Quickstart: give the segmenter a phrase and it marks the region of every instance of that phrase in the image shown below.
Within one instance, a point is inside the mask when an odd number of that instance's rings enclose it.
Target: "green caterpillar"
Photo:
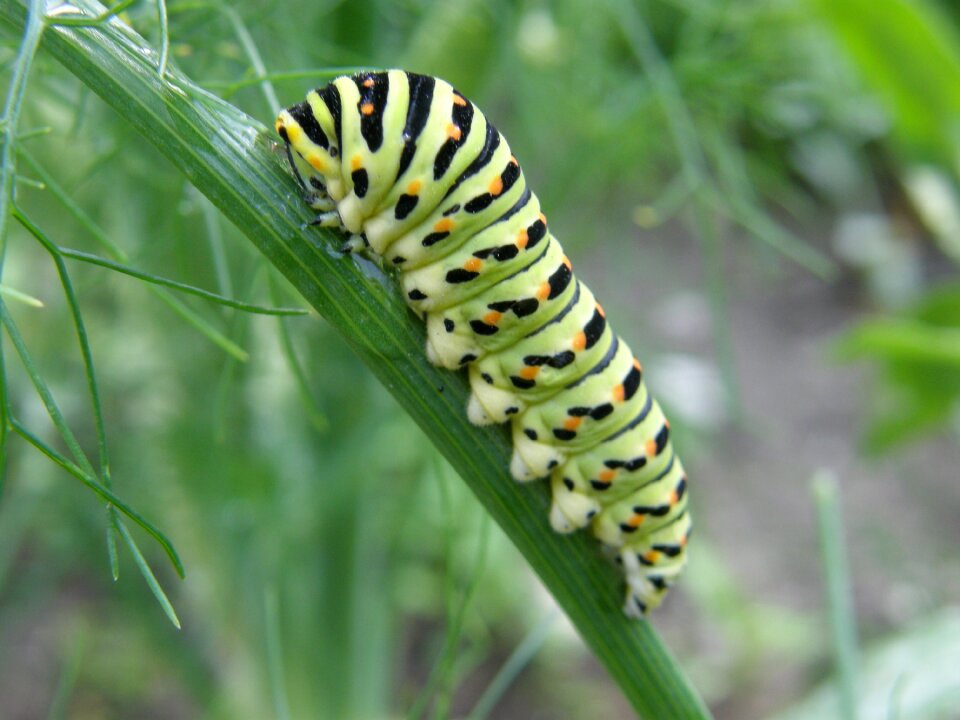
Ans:
[[[407,304],[426,321],[428,360],[449,369],[467,368],[472,391],[466,412],[474,424],[511,422],[514,450],[509,470],[520,481],[549,476],[552,489],[551,523],[556,532],[568,533],[589,524],[600,541],[615,549],[628,581],[624,612],[638,618],[657,605],[684,565],[691,524],[687,509],[686,476],[670,442],[668,423],[643,383],[641,366],[625,342],[613,333],[591,291],[576,278],[504,138],[471,102],[446,82],[432,77],[393,70],[341,77],[280,113],[275,125],[310,206],[320,212],[313,224],[336,227],[351,235],[344,249],[371,252],[396,269]]]

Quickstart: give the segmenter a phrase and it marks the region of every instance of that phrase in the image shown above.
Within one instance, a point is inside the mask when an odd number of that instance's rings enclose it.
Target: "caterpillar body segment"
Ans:
[[[339,78],[279,114],[276,124],[308,203],[319,212],[317,224],[335,224],[351,235],[346,248],[370,251],[396,270],[406,303],[426,322],[429,361],[452,370],[466,368],[472,391],[466,412],[474,424],[510,422],[514,449],[509,469],[518,481],[549,477],[553,498],[548,521],[557,532],[567,533],[589,525],[600,541],[613,548],[626,576],[625,613],[637,617],[656,607],[685,564],[690,527],[686,476],[673,450],[667,421],[644,385],[642,368],[627,344],[614,333],[592,292],[576,277],[505,139],[475,106],[448,83],[432,77],[394,70]]]

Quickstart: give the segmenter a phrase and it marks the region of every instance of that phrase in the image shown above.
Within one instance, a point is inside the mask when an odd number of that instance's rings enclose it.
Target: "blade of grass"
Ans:
[[[844,720],[856,720],[857,716],[857,644],[856,623],[850,584],[850,573],[847,563],[838,485],[835,476],[825,471],[819,471],[811,481],[816,506],[821,554],[826,582],[827,598],[834,655],[840,714]]]
[[[701,133],[704,143],[709,147],[719,175],[719,187],[711,185],[707,198],[713,207],[729,216],[754,236],[761,239],[776,251],[805,267],[823,280],[835,279],[839,270],[832,260],[803,240],[773,221],[757,202],[756,192],[746,170],[746,162],[738,145],[722,137],[718,129],[711,128]]]
[[[549,488],[544,484],[518,486],[509,476],[510,439],[504,427],[472,427],[463,412],[469,391],[465,377],[434,368],[423,357],[424,328],[407,308],[392,282],[378,267],[360,258],[339,256],[333,233],[299,229],[310,216],[267,128],[208,93],[171,68],[162,84],[150,64],[144,40],[123,23],[112,21],[94,29],[59,28],[45,35],[43,47],[104,99],[165,154],[240,229],[339,333],[426,432],[531,564],[639,714],[649,718],[709,718],[708,711],[648,622],[630,622],[621,612],[622,579],[614,568],[600,560],[595,541],[583,534],[570,537],[553,534],[546,520]],[[0,3],[0,23],[19,31],[26,12],[17,2]],[[96,7],[85,0],[75,0],[80,6]]]

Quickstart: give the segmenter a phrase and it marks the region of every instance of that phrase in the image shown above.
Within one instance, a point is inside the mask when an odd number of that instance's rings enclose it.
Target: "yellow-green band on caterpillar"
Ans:
[[[570,532],[588,525],[602,542],[614,548],[627,578],[625,613],[638,617],[657,605],[684,565],[690,529],[686,477],[670,441],[669,424],[643,383],[642,368],[625,342],[614,333],[590,290],[577,279],[505,139],[471,102],[441,79],[396,70],[339,78],[281,113],[275,123],[310,205],[320,212],[315,223],[339,228],[352,236],[344,249],[365,249],[396,269],[406,302],[427,322],[427,358],[448,369],[466,367],[472,390],[467,412],[475,424],[511,422],[514,449],[510,471],[520,481],[549,476],[553,497],[549,519],[556,532]]]

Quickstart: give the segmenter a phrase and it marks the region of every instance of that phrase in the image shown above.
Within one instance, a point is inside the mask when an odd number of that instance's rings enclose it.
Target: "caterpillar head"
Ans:
[[[311,91],[304,102],[292,106],[280,112],[275,124],[276,131],[286,143],[291,163],[300,183],[311,199],[319,200],[326,195],[338,202],[344,195],[341,176],[340,150],[337,146],[333,119],[326,105],[315,91]]]

